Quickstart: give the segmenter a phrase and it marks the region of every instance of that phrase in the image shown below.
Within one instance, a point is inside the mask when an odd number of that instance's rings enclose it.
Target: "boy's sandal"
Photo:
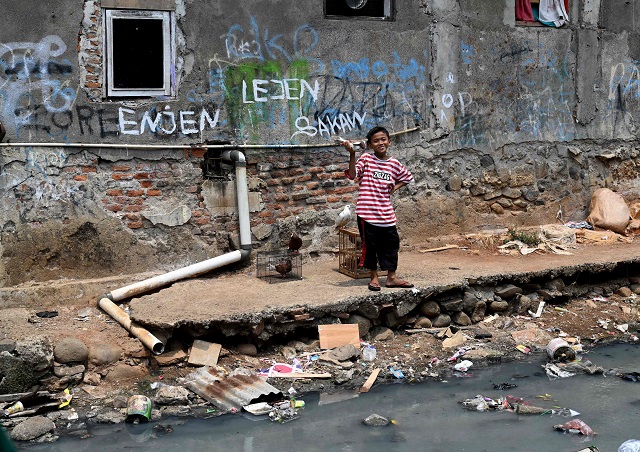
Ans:
[[[378,283],[369,283],[368,285],[368,289],[371,291],[380,291],[381,289],[380,284]]]
[[[388,288],[412,288],[415,286],[407,281],[399,281],[394,284],[386,284],[385,286]]]

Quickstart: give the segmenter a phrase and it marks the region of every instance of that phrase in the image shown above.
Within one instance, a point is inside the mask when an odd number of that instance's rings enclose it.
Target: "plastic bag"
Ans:
[[[618,194],[605,187],[595,190],[591,198],[590,209],[590,213],[586,221],[595,226],[622,234],[624,234],[626,228],[630,220],[630,211],[624,199]]]
[[[621,444],[618,449],[618,452],[640,452],[640,440],[634,439],[630,439]]]

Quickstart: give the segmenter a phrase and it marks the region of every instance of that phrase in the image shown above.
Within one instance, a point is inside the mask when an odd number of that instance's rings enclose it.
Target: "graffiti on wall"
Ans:
[[[524,41],[494,48],[489,53],[494,55],[496,62],[505,68],[504,72],[475,86],[474,95],[463,89],[454,89],[456,81],[450,73],[447,78],[441,101],[440,122],[446,124],[454,123],[451,136],[454,146],[486,147],[495,149],[508,141],[524,141],[533,140],[568,141],[575,137],[575,126],[572,107],[575,95],[572,82],[568,53],[560,57],[550,50],[541,48],[537,52],[533,52],[531,43]],[[471,44],[461,43],[461,58],[474,68],[482,65],[474,59],[476,50]],[[494,93],[499,93],[499,103],[494,98]]]
[[[640,62],[630,59],[623,62],[613,65],[610,72],[607,101],[607,112],[606,116],[609,121],[615,125],[620,121],[629,133],[636,134],[638,130],[638,122],[640,119]]]
[[[71,80],[69,76],[73,71],[73,64],[67,59],[59,59],[66,51],[67,47],[60,37],[51,34],[38,42],[13,42],[0,44],[0,97],[2,101],[1,118],[6,124],[9,130],[14,130],[18,137],[22,126],[31,124],[36,107],[52,114],[69,112],[77,95],[70,85]]]

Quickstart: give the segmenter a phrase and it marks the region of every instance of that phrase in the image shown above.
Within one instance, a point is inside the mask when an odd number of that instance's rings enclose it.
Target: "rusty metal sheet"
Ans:
[[[229,410],[233,408],[240,410],[243,406],[264,401],[272,401],[280,398],[282,394],[278,389],[269,384],[262,378],[256,375],[246,375],[224,376],[213,368],[205,366],[198,369],[185,377],[187,388],[219,407]]]

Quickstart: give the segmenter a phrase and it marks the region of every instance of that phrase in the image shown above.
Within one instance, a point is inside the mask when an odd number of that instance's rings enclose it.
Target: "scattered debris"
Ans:
[[[189,364],[208,366],[217,366],[218,360],[222,346],[220,344],[212,343],[201,340],[194,340],[189,356],[188,361]]]
[[[552,427],[556,430],[575,434],[579,433],[586,436],[591,436],[596,433],[585,423],[579,419],[574,419],[563,424],[555,425]]]
[[[381,369],[377,368],[372,371],[372,372],[363,385],[360,389],[360,393],[365,393],[369,391],[377,378],[378,375]]]
[[[420,253],[424,253],[435,252],[452,249],[468,249],[457,245],[453,245],[447,244],[447,245],[440,247],[432,248],[424,250],[419,250]]]

